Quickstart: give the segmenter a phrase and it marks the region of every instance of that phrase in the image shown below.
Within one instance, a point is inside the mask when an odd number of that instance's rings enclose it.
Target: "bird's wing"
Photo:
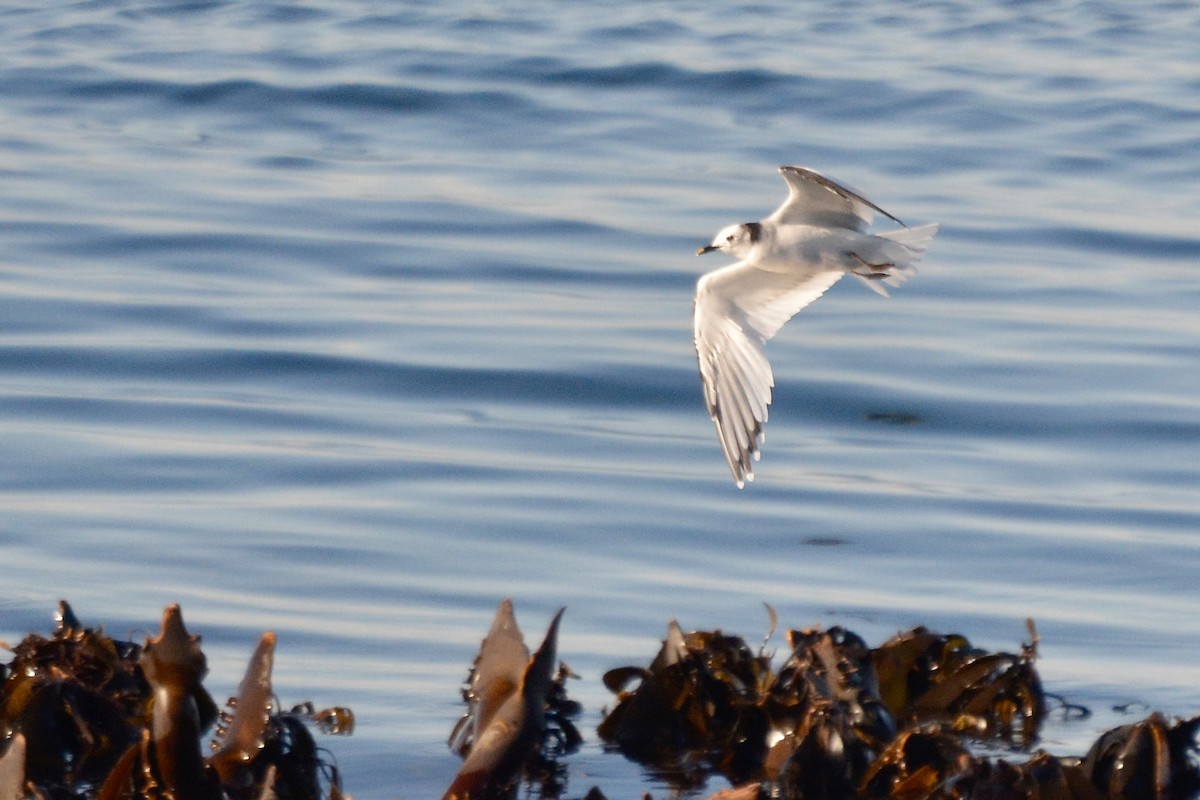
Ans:
[[[873,219],[873,212],[878,212],[902,225],[901,221],[867,199],[859,193],[811,169],[797,166],[781,166],[780,171],[789,186],[789,197],[768,219],[778,224],[797,224],[849,229],[862,232]]]
[[[734,479],[740,487],[753,478],[751,459],[757,460],[774,384],[771,368],[764,353],[764,345],[794,314],[820,296],[845,273],[837,269],[805,274],[765,271],[745,261],[704,275],[698,282],[694,310],[694,336],[706,405]]]

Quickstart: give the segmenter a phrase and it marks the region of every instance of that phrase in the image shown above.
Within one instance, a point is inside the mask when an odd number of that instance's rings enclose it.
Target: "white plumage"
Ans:
[[[886,286],[898,286],[912,274],[938,228],[936,224],[893,230],[876,235],[865,233],[876,211],[902,225],[900,221],[858,193],[808,168],[793,166],[779,168],[789,187],[789,197],[772,215],[759,222],[728,226],[697,254],[722,251],[740,259],[737,263],[702,276],[697,285],[694,315],[694,335],[706,405],[737,486],[754,477],[751,462],[758,459],[775,381],[763,347],[794,314],[815,300],[848,272],[886,297]]]

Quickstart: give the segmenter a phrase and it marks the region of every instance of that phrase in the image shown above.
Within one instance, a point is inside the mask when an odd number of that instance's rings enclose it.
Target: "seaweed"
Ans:
[[[569,668],[556,668],[558,627],[564,610],[557,612],[538,651],[531,656],[518,626],[510,599],[502,602],[471,670],[462,696],[469,707],[452,732],[449,743],[465,760],[445,793],[444,800],[479,800],[511,797],[520,778],[541,783],[543,796],[556,796],[562,791],[566,773],[558,768],[557,757],[577,749],[582,739],[570,720],[580,709],[566,697],[564,681],[571,674]]]
[[[714,775],[730,782],[709,800],[1180,800],[1200,796],[1200,718],[1170,719],[1158,713],[1103,733],[1083,756],[1057,756],[1036,748],[1049,699],[1037,671],[1038,635],[1028,620],[1029,641],[1010,654],[976,648],[965,636],[914,628],[873,647],[845,627],[788,630],[783,658],[766,650],[778,619],[769,606],[770,630],[757,649],[721,630],[685,632],[674,620],[650,665],[615,667],[603,679],[618,700],[597,727],[604,746],[646,766],[681,792],[698,793]],[[207,665],[199,637],[188,632],[178,605],[165,608],[159,634],[140,643],[118,640],[82,624],[64,600],[50,636],[30,634],[14,647],[12,662],[0,666],[0,800],[126,800],[340,800],[344,797],[337,763],[315,743],[314,733],[349,734],[356,724],[352,710],[342,707],[318,709],[308,701],[283,711],[274,695],[271,679],[277,641],[273,632],[263,633],[235,696],[220,708],[205,688]],[[567,696],[567,682],[577,677],[558,657],[559,610],[535,653],[527,649],[510,600],[502,601],[461,693],[468,709],[450,736],[450,746],[464,758],[443,800],[512,800],[519,795],[555,800],[567,794],[567,762],[583,741],[574,721],[581,707]],[[1064,712],[1078,718],[1089,711],[1058,698]],[[600,787],[592,787],[585,800],[605,800]],[[1000,746],[1005,758],[981,755]]]
[[[208,669],[198,636],[188,634],[179,605],[166,607],[159,635],[141,645],[108,637],[102,630],[83,627],[66,601],[61,601],[56,614],[57,626],[50,638],[30,634],[13,648],[14,658],[4,669],[0,692],[0,733],[7,743],[0,761],[0,797],[64,798],[210,800],[275,797],[284,800],[336,800],[342,796],[337,767],[318,750],[309,729],[310,723],[327,732],[349,732],[353,727],[353,713],[341,707],[314,713],[310,705],[279,712],[270,681],[276,636],[264,633],[236,696],[221,711],[202,684]],[[203,736],[216,722],[220,725],[206,757]]]
[[[1036,740],[1045,712],[1045,697],[1034,663],[1037,657],[1038,638],[1032,621],[1026,620],[1031,640],[1018,654],[988,652],[972,647],[966,638],[958,634],[940,635],[919,627],[890,639],[874,651],[873,657],[880,680],[880,697],[897,718],[909,724],[929,720],[949,722],[955,730],[981,737],[996,737],[1028,747]]]
[[[666,776],[676,776],[679,789],[697,789],[709,772],[725,776],[734,786],[714,793],[709,800],[950,800],[1012,798],[1059,800],[1182,800],[1200,795],[1200,717],[1172,722],[1158,714],[1103,734],[1082,759],[1032,750],[1047,712],[1047,698],[1036,669],[1038,636],[1032,622],[1026,621],[1031,640],[1016,653],[993,653],[975,647],[961,634],[937,634],[919,626],[871,649],[857,635],[841,627],[788,632],[789,654],[777,672],[771,670],[769,656],[752,653],[742,640],[717,631],[685,633],[672,621],[662,648],[648,668],[622,667],[606,673],[605,682],[619,700],[597,728],[600,736],[616,750]],[[974,755],[972,742],[996,742],[1029,756],[1024,762]]]

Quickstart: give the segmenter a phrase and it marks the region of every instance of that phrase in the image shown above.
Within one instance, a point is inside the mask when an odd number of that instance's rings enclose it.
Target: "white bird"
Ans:
[[[751,460],[758,460],[775,381],[763,347],[792,316],[819,297],[846,273],[853,274],[878,293],[888,295],[883,285],[897,286],[916,272],[913,265],[921,258],[938,229],[937,223],[874,234],[865,233],[876,211],[903,226],[901,221],[856,192],[806,167],[784,166],[779,169],[789,187],[789,196],[775,212],[761,221],[728,226],[696,254],[722,251],[740,259],[737,263],[702,276],[697,285],[694,309],[694,336],[706,405],[737,487],[754,478]]]

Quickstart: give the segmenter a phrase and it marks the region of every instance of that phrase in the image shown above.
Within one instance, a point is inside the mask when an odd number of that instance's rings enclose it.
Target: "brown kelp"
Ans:
[[[879,678],[881,699],[902,722],[920,722],[926,720],[948,720],[957,731],[985,737],[997,737],[1027,745],[1035,741],[1045,709],[1044,695],[1034,666],[1038,639],[1032,621],[1026,620],[1031,639],[1019,654],[991,653],[975,648],[961,635],[940,635],[919,627],[891,638],[874,651],[873,658]]]
[[[936,634],[921,627],[895,636],[877,648],[869,648],[858,635],[839,627],[788,632],[789,655],[776,671],[768,654],[752,652],[741,639],[717,631],[685,633],[672,621],[661,649],[648,668],[624,667],[606,673],[605,682],[619,699],[598,730],[614,748],[686,788],[698,786],[709,773],[721,774],[736,785],[715,793],[710,800],[980,800],[1179,800],[1200,796],[1200,718],[1171,722],[1159,715],[1105,733],[1083,758],[1058,757],[1038,750],[1021,761],[976,756],[971,749],[973,741],[994,741],[1018,754],[1034,744],[1046,713],[1046,699],[1035,666],[1038,638],[1031,622],[1027,623],[1031,640],[1017,653],[993,653],[973,647],[964,636]]]
[[[1157,798],[1192,798],[1200,796],[1200,749],[1197,745],[1197,735],[1200,731],[1200,717],[1170,722],[1160,714],[1154,713],[1142,721],[1110,730],[1100,737],[1085,756],[1080,765],[1093,784],[1108,796],[1121,798],[1151,796]]]
[[[315,800],[341,798],[340,780],[335,767],[320,756],[307,726],[340,719],[342,731],[352,728],[352,715],[347,708],[315,712],[307,705],[286,712],[277,710],[270,678],[275,642],[274,633],[264,633],[229,713],[221,713],[201,683],[208,671],[199,636],[188,634],[178,605],[165,609],[159,635],[141,645],[112,639],[101,631],[83,627],[64,600],[57,615],[58,625],[50,639],[31,634],[16,646],[0,694],[0,730],[9,743],[0,761],[0,789],[5,799],[29,795],[40,798],[171,798],[175,800],[232,800],[270,797]],[[205,756],[204,734],[216,721],[221,721],[210,755]]]
[[[501,603],[472,668],[463,697],[469,708],[451,735],[450,746],[464,756],[464,762],[445,793],[444,800],[478,800],[508,796],[524,768],[538,764],[538,759],[545,754],[575,749],[581,740],[570,719],[579,709],[566,698],[563,682],[570,671],[557,669],[557,636],[563,609],[554,616],[541,647],[531,657],[515,618],[512,603],[506,599]]]
[[[673,619],[662,647],[648,668],[626,667],[608,671],[603,678],[605,685],[621,699],[598,727],[600,737],[630,757],[661,770],[685,786],[701,780],[711,768],[723,772],[735,781],[756,775],[764,755],[771,715],[765,705],[774,681],[768,656],[753,653],[739,637],[727,636],[718,631],[685,633]]]
[[[152,746],[145,749],[151,754],[158,781],[166,791],[182,800],[220,800],[221,792],[217,778],[205,765],[201,747],[201,737],[216,718],[216,705],[201,683],[207,672],[206,660],[200,648],[200,637],[189,635],[183,623],[182,612],[177,604],[165,608],[159,637],[145,641],[139,663],[152,692],[150,738]]]
[[[102,783],[123,751],[139,740],[150,690],[137,664],[140,646],[111,639],[98,630],[82,627],[67,603],[61,602],[58,608],[56,629],[49,638],[30,633],[12,649],[14,655],[0,693],[0,732],[6,740],[20,733],[25,743],[23,784],[37,786],[45,796],[80,797],[88,787]]]
[[[605,674],[606,685],[618,695],[618,703],[599,725],[599,735],[626,755],[690,784],[706,770],[716,771],[735,783],[750,780],[773,780],[782,795],[849,797],[868,768],[894,739],[902,721],[940,715],[1007,723],[969,727],[976,735],[1009,736],[1016,717],[1027,723],[1021,731],[1032,737],[1041,718],[1042,694],[1032,663],[1036,653],[1032,644],[1018,656],[985,653],[971,648],[963,637],[935,637],[916,630],[874,651],[857,635],[841,627],[788,632],[789,655],[776,672],[769,654],[752,651],[743,640],[717,631],[685,633],[672,621],[660,652],[648,668],[624,667]]]
[[[1062,758],[1040,751],[1023,763],[976,757],[943,727],[931,725],[905,730],[864,775],[857,796],[871,800],[953,800],[973,798],[1028,798],[1032,800],[1105,800],[1110,798],[1126,800],[1183,800],[1196,797],[1200,789],[1196,736],[1200,718],[1169,723],[1160,715],[1153,714],[1145,720],[1108,731],[1099,738],[1084,758]]]
[[[789,630],[783,657],[766,651],[777,620],[771,611],[771,632],[757,649],[722,631],[685,631],[672,620],[660,650],[648,666],[620,667],[603,676],[619,700],[598,727],[607,746],[643,763],[682,790],[696,790],[716,774],[734,783],[711,800],[1177,800],[1200,797],[1200,717],[1174,721],[1156,713],[1102,734],[1082,757],[1058,756],[1035,749],[1048,704],[1036,669],[1038,636],[1029,622],[1030,641],[1013,654],[975,648],[965,637],[915,628],[874,647],[842,627]],[[0,665],[0,800],[95,798],[99,800],[341,800],[339,772],[317,747],[311,731],[350,733],[355,717],[346,707],[317,710],[309,702],[281,711],[271,684],[277,638],[263,633],[237,691],[222,711],[205,688],[207,665],[199,637],[188,632],[178,605],[165,608],[159,633],[140,644],[117,640],[82,624],[64,601],[51,636],[29,635],[13,648],[13,661]],[[525,796],[556,800],[565,794],[565,759],[582,741],[572,721],[580,708],[565,695],[570,669],[556,660],[560,610],[535,654],[529,653],[508,600],[501,603],[462,692],[468,708],[450,740],[465,760],[445,794],[446,800],[513,800],[519,787]],[[586,800],[604,800],[599,788],[592,788]],[[1080,710],[1061,700],[1062,711]]]

